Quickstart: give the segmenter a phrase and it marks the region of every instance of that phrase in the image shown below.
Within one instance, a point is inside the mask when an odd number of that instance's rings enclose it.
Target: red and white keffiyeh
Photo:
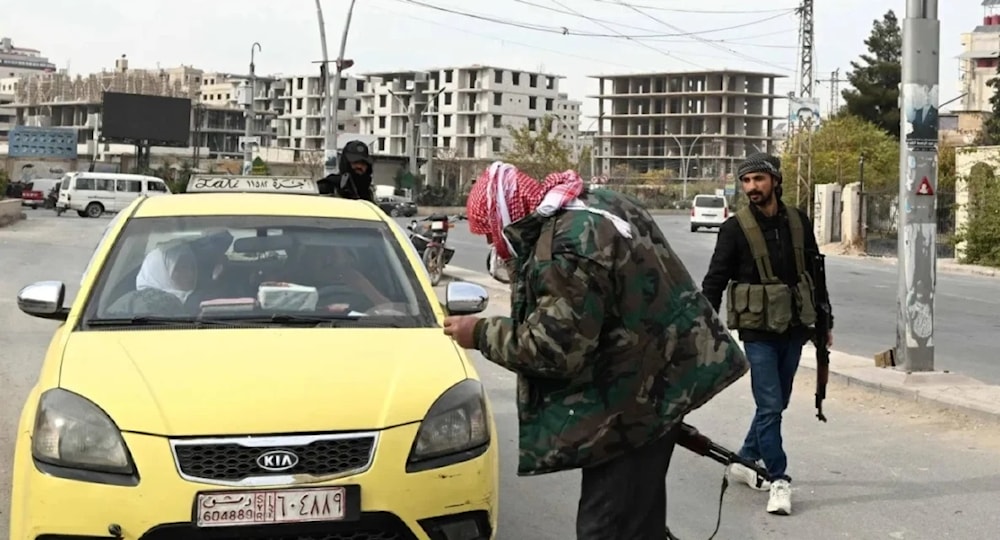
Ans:
[[[469,195],[467,202],[467,214],[472,234],[487,235],[487,241],[495,246],[498,256],[503,260],[508,260],[516,255],[511,244],[502,232],[505,227],[535,212],[547,217],[562,209],[586,210],[600,214],[614,221],[617,229],[623,236],[631,238],[631,227],[627,222],[607,212],[587,207],[578,197],[583,193],[584,182],[576,171],[571,170],[549,174],[541,183],[512,165],[498,161],[490,165],[478,178]]]

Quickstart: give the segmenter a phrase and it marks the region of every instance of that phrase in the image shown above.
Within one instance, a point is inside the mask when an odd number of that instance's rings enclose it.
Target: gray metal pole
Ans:
[[[356,0],[351,0],[347,13],[341,39],[340,48],[335,67],[332,95],[331,94],[329,76],[325,82],[324,96],[326,103],[325,118],[324,123],[326,128],[324,140],[324,176],[335,174],[338,170],[337,158],[338,154],[338,121],[336,112],[339,105],[340,90],[346,45],[354,7]],[[329,62],[325,31],[325,27],[320,0],[315,0],[319,24],[323,57],[323,62],[326,67],[325,73],[329,74]]]
[[[252,152],[253,146],[250,141],[252,134],[252,127],[254,115],[255,81],[256,83],[255,72],[254,52],[262,50],[260,44],[254,41],[251,48],[251,60],[249,66],[249,80],[247,90],[248,95],[247,99],[248,103],[246,107],[245,118],[244,160],[243,167],[243,175],[250,175],[252,170]]]
[[[907,0],[903,30],[901,102],[901,140],[900,177],[898,204],[898,282],[896,360],[897,368],[904,371],[934,371],[933,323],[936,280],[936,216],[938,173],[938,126],[937,122],[939,70],[940,29],[937,0]]]

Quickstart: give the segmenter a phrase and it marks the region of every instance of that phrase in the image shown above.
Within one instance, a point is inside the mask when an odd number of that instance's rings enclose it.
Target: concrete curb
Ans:
[[[972,275],[984,277],[1000,278],[1000,268],[994,268],[976,265],[966,265],[954,263],[943,263],[939,260],[937,264],[937,272],[944,273],[962,275]],[[891,266],[897,266],[897,259],[894,257],[886,257],[863,255],[855,255],[832,253],[826,253],[827,257],[847,259],[861,259],[874,261]]]
[[[879,368],[874,366],[874,359],[831,351],[830,380],[865,389],[879,395],[886,395],[952,411],[985,421],[1000,422],[1000,386],[987,384],[975,379],[951,372],[908,373],[889,368]],[[450,265],[445,268],[445,279],[449,281],[465,281],[481,285],[493,295],[509,295],[509,290],[506,285],[493,279],[488,274]],[[814,346],[810,343],[804,348],[800,367],[815,373],[816,369],[816,356]],[[824,410],[832,420],[836,418],[836,412],[828,407]],[[836,394],[827,394],[830,398]],[[736,331],[731,332],[736,338]]]

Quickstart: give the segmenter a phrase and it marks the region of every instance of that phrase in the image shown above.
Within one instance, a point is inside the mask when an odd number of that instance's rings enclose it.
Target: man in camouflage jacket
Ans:
[[[486,235],[510,268],[512,292],[511,317],[448,317],[444,328],[462,347],[480,350],[485,358],[518,374],[519,475],[533,475],[582,468],[582,486],[576,527],[579,540],[662,540],[666,518],[665,478],[677,436],[676,428],[686,413],[700,406],[743,375],[748,368],[746,360],[650,216],[635,200],[608,190],[594,190],[584,195],[582,182],[573,171],[549,176],[543,184],[502,163],[493,164],[478,180],[467,205],[471,231]]]

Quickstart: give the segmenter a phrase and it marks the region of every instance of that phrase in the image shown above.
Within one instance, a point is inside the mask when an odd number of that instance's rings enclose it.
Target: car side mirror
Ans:
[[[445,306],[450,315],[467,315],[479,313],[485,310],[489,303],[489,295],[485,288],[479,285],[470,282],[454,281],[448,284],[445,293]]]
[[[45,319],[65,321],[69,313],[69,309],[64,307],[65,295],[65,285],[59,281],[40,281],[22,288],[17,295],[17,302],[19,309],[25,313],[32,316]]]

